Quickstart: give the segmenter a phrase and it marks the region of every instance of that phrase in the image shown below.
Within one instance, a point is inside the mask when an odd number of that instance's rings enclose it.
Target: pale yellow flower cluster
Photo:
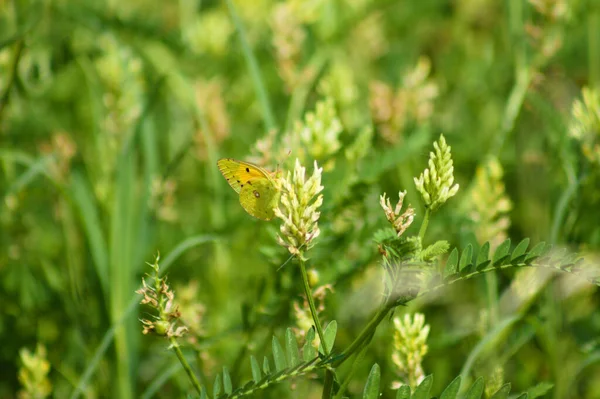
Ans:
[[[589,161],[600,166],[600,95],[598,91],[586,87],[582,89],[582,99],[578,99],[573,103],[572,110],[572,120],[569,127],[569,132],[571,136],[580,142],[582,151]]]
[[[424,378],[425,375],[422,366],[422,362],[424,357],[428,351],[427,340],[430,329],[429,325],[425,325],[425,318],[423,314],[416,312],[412,318],[409,314],[405,314],[403,318],[395,317],[393,321],[394,325],[394,350],[392,356],[392,361],[397,368],[404,381],[414,389]],[[401,385],[396,382],[396,386]]]
[[[451,156],[451,147],[447,145],[444,137],[442,134],[439,140],[433,144],[435,152],[430,152],[430,158],[428,164],[429,167],[421,174],[419,178],[414,178],[415,185],[421,194],[426,207],[433,211],[437,209],[451,197],[455,195],[459,188],[459,184],[454,184],[453,167],[453,162]]]
[[[275,209],[275,216],[282,220],[278,242],[289,250],[290,254],[301,255],[301,249],[309,249],[320,232],[318,222],[320,215],[319,208],[323,202],[323,197],[320,193],[324,188],[321,184],[322,168],[319,168],[315,160],[313,174],[307,180],[306,175],[306,169],[301,164],[297,158],[293,173],[288,171],[287,178],[280,178],[281,190],[280,206]]]
[[[483,242],[490,241],[493,250],[507,238],[507,231],[510,225],[510,220],[507,213],[512,209],[512,204],[505,191],[505,187],[502,180],[503,176],[503,170],[501,165],[496,158],[489,158],[485,163],[476,169],[475,179],[474,183],[469,192],[469,196],[465,204],[467,208],[466,212],[475,225],[475,233],[479,242]]]
[[[38,344],[35,352],[33,353],[26,348],[20,349],[19,354],[22,365],[19,371],[18,378],[22,388],[18,394],[18,399],[40,399],[48,397],[52,391],[52,386],[48,378],[50,370],[50,364],[47,359],[47,354],[46,349],[43,345]]]

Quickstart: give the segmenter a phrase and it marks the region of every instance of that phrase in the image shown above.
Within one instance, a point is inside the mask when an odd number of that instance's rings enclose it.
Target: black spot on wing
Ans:
[[[260,198],[260,193],[256,190],[254,190],[253,193],[256,198]]]
[[[250,171],[248,167],[246,167],[246,172],[248,172],[249,174]]]

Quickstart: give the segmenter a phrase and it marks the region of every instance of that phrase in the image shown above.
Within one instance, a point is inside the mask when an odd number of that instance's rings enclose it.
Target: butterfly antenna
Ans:
[[[290,260],[296,255],[292,254],[282,265],[277,268],[277,271],[281,270],[286,264],[290,262]],[[306,244],[302,244],[298,249],[298,250],[302,249],[305,245]]]
[[[288,259],[281,265],[277,268],[277,271],[280,271],[286,264],[290,262],[290,261],[295,255],[293,254],[291,255],[290,255]]]

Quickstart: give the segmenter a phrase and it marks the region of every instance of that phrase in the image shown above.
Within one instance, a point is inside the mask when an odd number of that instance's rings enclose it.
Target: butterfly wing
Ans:
[[[230,158],[219,159],[217,163],[219,169],[231,187],[239,194],[243,187],[253,180],[263,178],[270,179],[269,173],[263,169],[255,165],[246,162],[240,161]]]
[[[270,221],[274,216],[274,209],[279,203],[280,192],[272,180],[267,178],[258,178],[250,181],[241,188],[240,195],[240,203],[245,210],[251,215],[259,219]]]

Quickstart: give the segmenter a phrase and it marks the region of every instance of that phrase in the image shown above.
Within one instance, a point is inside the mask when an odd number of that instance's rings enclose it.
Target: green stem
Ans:
[[[200,384],[198,380],[192,370],[189,364],[185,358],[176,339],[174,337],[170,337],[171,346],[174,351],[187,374],[192,384],[200,396],[202,393],[202,389]]]
[[[569,204],[577,192],[579,185],[579,179],[575,178],[576,179],[570,179],[570,183],[566,190],[564,190],[556,206],[556,208],[552,223],[549,242],[553,245],[557,244],[560,229],[562,226],[563,220]]]
[[[317,330],[324,353],[326,357],[329,356],[330,352],[325,340],[323,331],[316,309],[311,289],[309,283],[304,260],[301,253],[298,257],[300,265],[305,294],[309,303],[309,305],[314,324]],[[333,371],[328,369],[325,373],[324,387],[322,394],[322,399],[327,399],[331,398],[334,379]]]
[[[249,44],[245,30],[241,20],[236,10],[232,0],[226,0],[227,5],[232,19],[240,38],[243,53],[248,65],[249,71],[253,81],[262,110],[265,127],[268,131],[276,128],[276,124],[271,105],[260,71],[257,60]]]
[[[490,326],[494,326],[498,323],[499,319],[498,310],[498,286],[496,274],[490,273],[492,274],[486,274],[485,281],[486,288],[487,294],[488,307],[489,317],[489,322]]]
[[[322,327],[320,322],[318,316],[314,302],[313,298],[312,291],[309,284],[308,277],[304,260],[301,254],[298,257],[299,262],[304,286],[305,294],[309,303],[309,305],[314,324],[317,330],[325,355],[328,356],[329,354],[329,349],[326,344]]]
[[[419,232],[419,237],[422,243],[425,233],[427,229],[431,213],[430,208],[426,208],[426,210],[424,218],[421,226]]]
[[[12,89],[15,82],[17,78],[18,66],[22,53],[24,46],[24,40],[17,40],[17,42],[14,55],[9,79],[3,94],[0,98],[0,120],[1,120],[5,108],[9,100]]]
[[[344,350],[340,359],[333,365],[338,366],[346,360],[355,352],[363,347],[364,342],[370,340],[374,334],[377,328],[381,321],[385,318],[389,311],[393,306],[393,304],[384,303],[378,310],[371,320],[354,341],[350,345],[346,350]]]
[[[596,9],[591,12],[588,17],[588,50],[589,54],[588,58],[589,66],[589,86],[596,89],[600,89],[600,7],[596,7]]]
[[[531,79],[531,72],[528,64],[526,42],[524,35],[523,10],[523,2],[520,0],[510,0],[508,4],[509,25],[510,39],[512,43],[516,82],[514,84],[506,104],[499,133],[495,137],[491,152],[494,155],[498,155],[502,148],[506,138],[512,131],[525,99]]]
[[[330,399],[332,396],[334,377],[332,370],[328,369],[327,369],[325,373],[325,377],[323,390],[322,395],[322,399]]]
[[[366,346],[362,346],[364,347],[359,351],[357,355],[354,359],[351,365],[348,373],[345,377],[336,395],[335,394],[335,399],[341,399],[344,397],[344,393],[352,379],[357,369],[358,364],[363,361],[366,350]]]

